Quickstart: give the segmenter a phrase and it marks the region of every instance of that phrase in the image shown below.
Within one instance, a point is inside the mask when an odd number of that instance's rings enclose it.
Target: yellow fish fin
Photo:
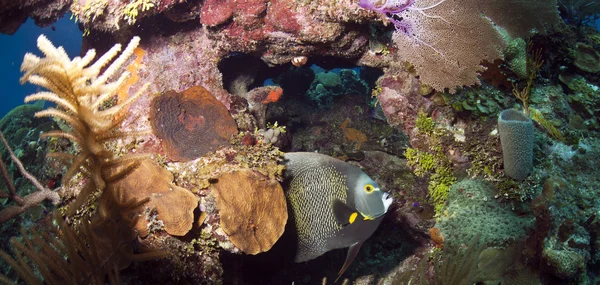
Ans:
[[[363,220],[368,221],[377,219],[374,217],[372,217],[368,215],[365,215],[361,213],[361,216],[363,216]]]
[[[349,218],[349,222],[350,224],[354,223],[355,219],[357,218],[358,214],[357,212],[353,212],[350,216]]]

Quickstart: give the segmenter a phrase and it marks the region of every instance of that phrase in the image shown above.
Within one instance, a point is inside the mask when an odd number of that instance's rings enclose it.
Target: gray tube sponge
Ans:
[[[532,120],[526,114],[514,109],[508,109],[501,112],[498,118],[498,129],[502,148],[505,174],[509,177],[517,180],[521,180],[527,177],[531,170],[533,162],[533,148],[534,128]]]

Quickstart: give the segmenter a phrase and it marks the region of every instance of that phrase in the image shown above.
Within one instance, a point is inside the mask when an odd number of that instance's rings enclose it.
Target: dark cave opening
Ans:
[[[278,85],[284,90],[283,101],[293,97],[298,98],[304,95],[315,102],[315,97],[333,97],[341,95],[360,95],[370,98],[372,89],[375,88],[375,82],[384,73],[381,69],[356,65],[348,60],[334,57],[310,57],[305,65],[298,67],[289,63],[270,67],[258,57],[241,53],[235,53],[221,60],[218,67],[223,75],[223,86],[230,93],[236,95],[254,88],[267,85]],[[323,94],[309,94],[311,88],[320,90]],[[321,93],[316,90],[312,93]]]
[[[356,153],[363,144],[348,140],[348,136],[359,135],[366,140],[365,146],[372,144],[372,148],[378,148],[377,144],[387,143],[391,140],[383,140],[383,132],[397,139],[391,139],[393,152],[399,152],[405,139],[388,125],[382,110],[372,93],[376,88],[376,81],[384,73],[381,69],[356,65],[350,61],[334,57],[310,57],[305,65],[298,67],[290,63],[270,67],[259,58],[251,55],[238,53],[224,59],[217,65],[223,76],[223,84],[226,90],[235,96],[244,97],[251,89],[266,86],[279,86],[283,91],[281,99],[269,104],[264,119],[267,126],[284,126],[291,135],[290,143],[279,147],[284,151],[322,151],[328,153],[343,146],[347,148],[346,153]]]

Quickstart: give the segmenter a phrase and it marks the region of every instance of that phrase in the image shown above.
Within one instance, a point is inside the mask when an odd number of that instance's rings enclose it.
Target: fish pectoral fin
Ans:
[[[347,255],[344,263],[342,267],[338,273],[338,275],[334,283],[338,281],[338,280],[341,276],[348,268],[351,264],[357,255],[363,243],[362,240],[361,242],[357,242],[350,246],[348,249]]]
[[[353,223],[357,216],[357,212],[352,208],[345,203],[338,199],[336,199],[333,203],[333,212],[335,216],[337,222],[343,225],[347,225]]]

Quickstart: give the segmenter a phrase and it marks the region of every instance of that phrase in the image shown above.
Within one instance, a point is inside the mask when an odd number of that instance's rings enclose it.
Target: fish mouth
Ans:
[[[383,203],[384,205],[385,211],[386,213],[393,201],[393,199],[388,193],[384,192],[382,198]]]

